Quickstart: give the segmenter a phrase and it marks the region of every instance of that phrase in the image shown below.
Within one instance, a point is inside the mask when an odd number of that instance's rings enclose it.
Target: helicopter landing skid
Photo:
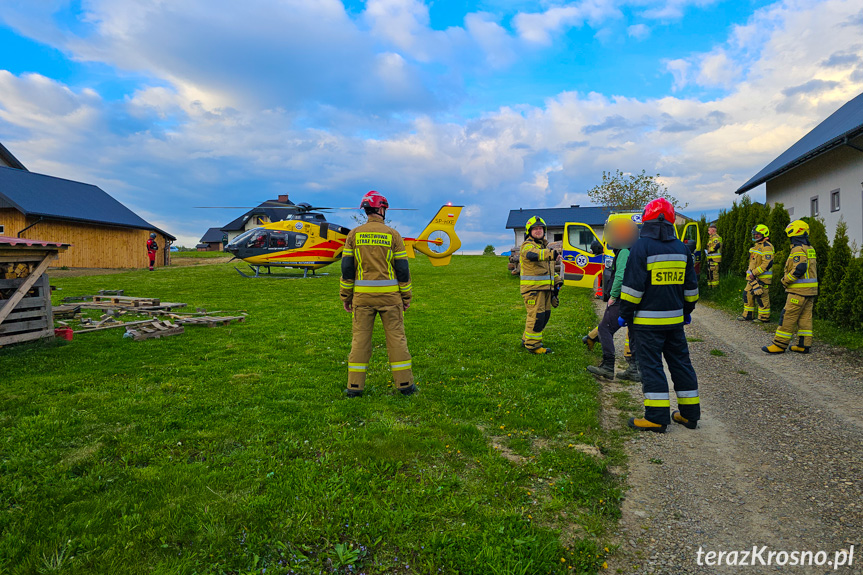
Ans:
[[[305,268],[302,276],[291,274],[272,274],[271,270],[271,266],[254,266],[250,265],[250,268],[256,273],[253,275],[249,275],[235,267],[235,270],[242,276],[248,278],[258,278],[281,279],[303,279],[321,277],[329,275],[328,273],[316,274],[314,269],[310,277],[308,273],[310,271]],[[261,273],[260,268],[266,267],[267,271],[266,273]]]

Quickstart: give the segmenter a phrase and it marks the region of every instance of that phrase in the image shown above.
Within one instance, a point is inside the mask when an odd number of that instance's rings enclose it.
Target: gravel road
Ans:
[[[737,322],[729,313],[702,305],[697,308],[687,332],[693,363],[698,374],[703,416],[697,431],[672,424],[666,434],[640,433],[627,443],[629,487],[618,532],[619,550],[609,563],[609,572],[641,574],[863,573],[863,359],[857,354],[816,341],[811,355],[790,354],[767,356],[759,349],[770,341],[772,332],[757,324]],[[697,563],[697,551],[751,551],[754,546],[768,546],[763,556],[766,563],[769,551],[825,551],[831,565],[820,566],[762,566],[757,558],[754,566],[709,566]],[[603,381],[606,396],[625,389],[641,405],[641,386]],[[854,546],[853,566],[832,567],[834,553]],[[619,413],[604,413],[604,424],[621,425]]]

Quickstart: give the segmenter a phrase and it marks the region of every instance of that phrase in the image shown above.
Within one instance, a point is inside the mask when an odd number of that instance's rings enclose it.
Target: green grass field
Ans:
[[[180,251],[171,253],[171,258],[187,258],[204,259],[224,257],[231,257],[231,253],[220,251]]]
[[[708,289],[702,285],[701,293],[703,302],[710,302],[716,306],[738,316],[742,313],[742,295],[746,282],[744,278],[726,275],[721,278],[720,285],[714,289]],[[863,350],[863,333],[840,327],[829,321],[815,318],[813,324],[815,338],[837,346],[845,347],[852,350]],[[770,342],[770,333],[774,332],[778,324],[782,307],[771,307],[771,317],[772,323],[764,326],[766,332],[764,346]]]
[[[499,258],[455,257],[449,267],[433,268],[424,257],[412,261],[415,304],[406,314],[406,327],[420,393],[407,398],[393,392],[380,329],[364,398],[343,399],[351,317],[340,308],[337,275],[306,280],[243,279],[227,264],[56,279],[55,299],[110,288],[211,310],[248,311],[246,323],[214,328],[187,326],[185,335],[138,342],[122,338],[123,329],[76,335],[74,341],[0,348],[2,431],[0,442],[0,572],[9,573],[340,573],[471,573],[480,574],[591,573],[601,570],[622,494],[621,479],[609,468],[621,465],[623,430],[605,433],[598,424],[598,383],[583,370],[589,360],[579,338],[596,321],[589,291],[568,289],[545,334],[554,356],[532,356],[518,347],[525,314],[517,284]]]

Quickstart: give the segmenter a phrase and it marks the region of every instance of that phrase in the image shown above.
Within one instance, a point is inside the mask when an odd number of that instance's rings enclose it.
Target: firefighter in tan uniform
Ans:
[[[711,223],[708,229],[709,238],[706,246],[707,262],[707,272],[708,270],[707,283],[708,287],[718,287],[719,283],[719,265],[722,259],[722,239],[717,232],[717,228],[715,223]]]
[[[812,314],[815,297],[818,293],[818,287],[815,251],[809,243],[808,233],[809,227],[807,223],[801,220],[795,220],[784,229],[791,240],[792,248],[785,265],[783,276],[781,280],[786,289],[787,299],[780,318],[780,324],[775,333],[773,341],[770,345],[762,347],[763,351],[773,354],[782,353],[787,349],[795,333],[799,338],[797,344],[789,346],[792,351],[800,353],[809,353],[812,344],[813,332]]]
[[[746,276],[747,284],[743,292],[743,314],[736,319],[743,321],[755,321],[765,323],[770,321],[770,311],[769,289],[772,279],[772,270],[774,254],[774,249],[769,240],[769,229],[766,225],[758,224],[752,230],[752,238],[755,243],[750,249],[750,257]]]
[[[545,237],[545,222],[537,216],[533,216],[526,224],[525,240],[520,248],[520,290],[524,300],[527,313],[527,317],[522,339],[523,346],[533,354],[546,354],[552,351],[543,345],[542,333],[550,317],[552,305],[552,297],[557,295],[562,280],[554,273],[554,264],[562,259],[561,254],[555,250],[548,249],[548,243]]]
[[[411,367],[411,359],[405,335],[403,313],[410,307],[412,294],[407,252],[403,240],[397,231],[384,224],[385,211],[388,207],[387,198],[372,190],[362,198],[361,207],[368,217],[368,222],[354,229],[348,234],[342,256],[340,294],[345,309],[353,314],[352,344],[348,362],[348,384],[346,394],[349,398],[362,395],[372,349],[372,336],[375,317],[380,315],[384,330],[391,371],[397,388],[405,396],[417,391]]]

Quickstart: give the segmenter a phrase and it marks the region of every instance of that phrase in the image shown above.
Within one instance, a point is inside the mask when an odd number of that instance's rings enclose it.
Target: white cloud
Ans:
[[[632,25],[627,28],[627,34],[631,37],[640,40],[646,39],[650,34],[650,28],[646,24],[641,23]]]

